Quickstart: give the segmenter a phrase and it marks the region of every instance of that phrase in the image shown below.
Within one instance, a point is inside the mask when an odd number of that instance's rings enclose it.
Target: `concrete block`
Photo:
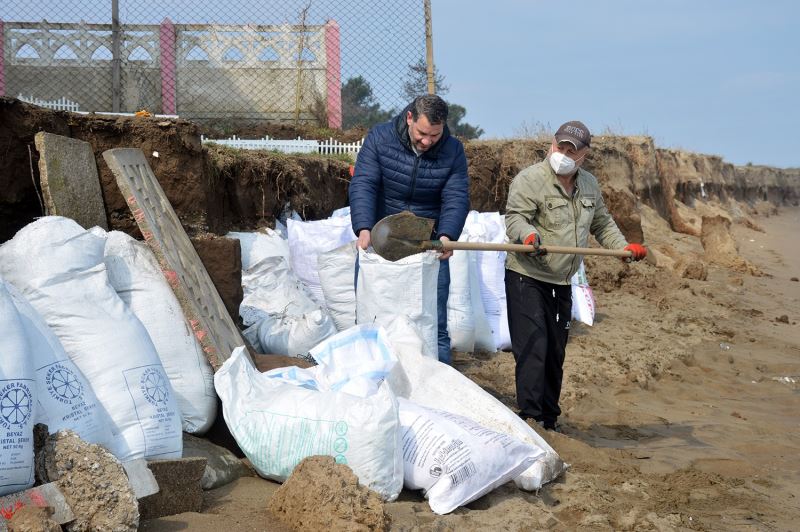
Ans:
[[[93,149],[89,143],[68,137],[45,132],[40,132],[35,135],[35,145],[40,155],[39,162],[40,179],[45,207],[49,214],[67,217],[74,220],[86,229],[96,226],[108,229],[104,204]]]

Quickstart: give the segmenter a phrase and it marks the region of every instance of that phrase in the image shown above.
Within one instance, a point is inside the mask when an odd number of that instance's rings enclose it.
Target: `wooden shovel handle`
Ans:
[[[446,241],[440,241],[431,241],[431,249],[460,250],[499,251],[531,253],[537,250],[531,245],[496,243],[474,242]],[[538,249],[548,253],[611,256],[623,258],[628,258],[632,257],[632,252],[623,250],[616,250],[601,248],[588,248],[556,246],[542,246]]]

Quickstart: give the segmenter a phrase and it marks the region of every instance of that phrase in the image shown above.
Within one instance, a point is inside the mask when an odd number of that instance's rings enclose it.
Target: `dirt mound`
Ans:
[[[269,501],[268,508],[276,517],[294,530],[359,531],[384,531],[389,529],[389,519],[384,510],[384,504],[376,493],[358,484],[358,480],[349,467],[336,463],[332,457],[322,456],[312,456],[301,461],[290,476]]]
[[[65,530],[79,532],[98,530],[136,531],[139,523],[138,504],[122,465],[113,455],[99,445],[86,443],[72,431],[60,431],[48,437],[43,447],[36,456],[36,475],[43,483],[56,482],[76,516],[75,520],[65,526]]]

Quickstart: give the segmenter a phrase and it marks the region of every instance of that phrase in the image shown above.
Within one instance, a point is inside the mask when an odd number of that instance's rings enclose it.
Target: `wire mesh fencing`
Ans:
[[[385,119],[408,103],[408,86],[424,85],[425,25],[423,0],[316,0],[269,2],[250,0],[165,0],[156,3],[143,0],[5,0],[0,6],[0,94],[54,107],[78,111],[134,113],[141,110],[214,123],[288,122],[338,128],[369,126]]]

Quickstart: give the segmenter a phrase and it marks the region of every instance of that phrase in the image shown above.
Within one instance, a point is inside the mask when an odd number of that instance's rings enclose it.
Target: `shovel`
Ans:
[[[632,258],[631,251],[590,248],[555,246],[541,246],[537,249],[533,245],[429,240],[435,221],[431,219],[419,217],[408,211],[399,213],[387,216],[376,223],[371,232],[371,243],[375,251],[386,260],[395,261],[428,250],[444,251],[452,250],[500,251],[529,253],[533,252],[567,254],[609,256],[624,258]]]

